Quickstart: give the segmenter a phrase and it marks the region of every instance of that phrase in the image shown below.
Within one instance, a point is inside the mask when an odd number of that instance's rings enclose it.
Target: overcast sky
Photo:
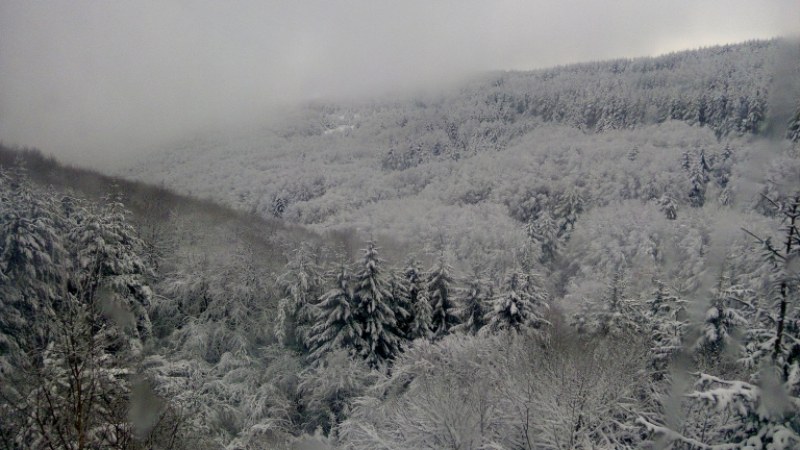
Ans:
[[[258,120],[285,105],[313,98],[362,96],[456,82],[466,74],[495,69],[529,69],[580,61],[661,54],[669,51],[799,33],[800,0],[666,0],[438,1],[434,0],[294,1],[23,1],[0,0],[0,141],[38,147],[63,159],[83,164],[106,165],[125,154],[160,145],[205,128]]]

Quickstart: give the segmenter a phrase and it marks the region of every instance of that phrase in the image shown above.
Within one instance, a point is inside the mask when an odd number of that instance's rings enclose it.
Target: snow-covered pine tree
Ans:
[[[391,302],[391,309],[395,312],[396,324],[396,328],[399,336],[406,338],[413,319],[413,314],[410,295],[410,287],[404,273],[400,271],[391,270],[389,274],[388,279],[388,286]]]
[[[491,286],[481,273],[476,271],[467,283],[467,286],[459,290],[458,306],[456,313],[460,319],[460,323],[453,327],[452,331],[465,333],[475,335],[486,325],[487,310],[491,307],[490,300],[493,296]]]
[[[797,111],[795,114],[790,120],[787,127],[786,138],[793,142],[800,142],[800,107],[799,105]]]
[[[591,302],[583,310],[579,317],[575,321],[586,331],[597,333],[601,335],[607,335],[619,337],[632,333],[637,333],[641,331],[644,320],[644,308],[639,300],[627,297],[626,288],[625,271],[621,269],[614,272],[607,286],[607,290],[598,300]]]
[[[117,196],[107,196],[101,206],[88,209],[83,216],[76,219],[76,224],[69,234],[70,251],[74,258],[75,273],[70,282],[70,290],[83,303],[101,308],[124,329],[130,329],[138,339],[145,339],[151,335],[151,326],[147,310],[152,292],[146,281],[151,271],[142,258],[143,245],[132,225],[128,221],[128,212]]]
[[[22,356],[23,349],[44,346],[48,332],[46,324],[55,314],[54,307],[66,280],[69,263],[65,246],[64,230],[70,226],[65,223],[51,195],[35,188],[30,182],[23,163],[19,160],[12,170],[0,177],[0,253],[0,343],[0,373],[9,370],[13,360]]]
[[[452,275],[452,269],[446,261],[442,254],[436,263],[429,273],[427,279],[427,293],[432,312],[432,330],[434,338],[438,339],[449,333],[451,328],[458,324],[459,320],[455,313],[455,305],[452,294],[454,279]]]
[[[26,421],[20,424],[15,440],[21,448],[54,448],[54,443],[59,448],[125,448],[119,445],[132,440],[133,430],[127,419],[127,415],[131,370],[129,347],[125,337],[131,337],[119,325],[104,319],[102,308],[84,301],[87,296],[68,294],[67,299],[61,303],[57,317],[51,325],[52,336],[43,352],[41,364],[35,364],[24,369],[30,389],[21,392],[19,397],[14,399],[15,407],[25,412]]]
[[[723,272],[719,275],[716,288],[711,291],[711,303],[700,329],[700,336],[695,344],[694,348],[704,360],[710,363],[717,361],[724,351],[735,344],[734,337],[747,323],[747,319],[743,311],[752,307],[747,301],[752,293],[738,285],[731,285],[730,277]]]
[[[340,349],[352,355],[358,354],[364,347],[363,330],[356,316],[357,307],[351,285],[351,276],[348,272],[346,267],[342,266],[335,274],[334,287],[321,296],[317,304],[311,307],[315,320],[309,331],[307,345],[311,352],[311,356],[317,360],[329,352]]]
[[[799,278],[797,264],[800,258],[800,191],[781,203],[768,199],[779,214],[783,215],[784,223],[784,235],[776,246],[770,238],[762,239],[755,236],[763,247],[763,260],[772,270],[773,283],[768,294],[773,300],[757,310],[748,332],[747,354],[746,359],[752,367],[757,367],[767,356],[780,369],[783,382],[788,379],[791,366],[800,360],[800,309],[796,303]]]
[[[542,211],[525,226],[525,231],[532,240],[540,246],[541,255],[540,259],[543,264],[547,264],[553,261],[558,250],[559,242],[559,234],[561,230],[560,226],[548,210]],[[562,224],[565,228],[570,226],[567,220]]]
[[[668,220],[677,220],[677,204],[673,198],[665,194],[658,200],[658,204],[660,209],[665,215]]]
[[[360,324],[362,332],[363,347],[361,351],[362,355],[372,367],[378,367],[384,364],[401,351],[401,338],[398,334],[396,316],[392,308],[392,301],[381,265],[377,248],[371,241],[363,252],[363,258],[360,269],[356,274],[354,281],[354,291],[356,306],[356,317]]]
[[[288,347],[298,350],[304,350],[305,334],[311,324],[312,319],[309,313],[309,306],[320,297],[322,280],[321,271],[314,259],[312,249],[306,244],[302,244],[290,253],[284,272],[277,279],[277,284],[281,292],[281,297],[279,302],[275,327],[275,334],[279,341]]]
[[[769,238],[761,239],[754,235],[764,247],[765,261],[774,267],[777,298],[773,308],[760,310],[752,316],[755,320],[746,335],[748,353],[744,361],[753,371],[747,381],[725,379],[705,373],[700,374],[694,390],[687,397],[716,415],[723,414],[726,420],[709,429],[704,429],[702,436],[687,436],[680,432],[639,420],[666,443],[679,442],[698,448],[791,449],[800,447],[800,341],[797,336],[798,322],[794,302],[797,290],[797,275],[795,267],[800,239],[797,227],[797,219],[800,215],[800,194],[795,194],[787,202],[780,204],[768,199],[787,221],[785,238],[776,247]],[[746,301],[754,294],[736,286],[724,288],[723,276],[704,328],[705,332],[701,341],[713,352],[718,352],[730,335],[732,327],[747,325],[746,317],[734,305],[743,305],[746,311],[754,311],[753,305]]]
[[[107,448],[123,446],[132,441],[133,429],[127,415],[131,379],[130,370],[150,330],[146,307],[151,292],[144,278],[149,271],[138,255],[141,247],[120,203],[113,198],[101,206],[83,205],[77,201],[57,201],[54,193],[35,189],[22,177],[14,197],[16,204],[3,206],[3,232],[3,291],[16,290],[29,300],[35,300],[38,309],[27,308],[24,317],[26,330],[42,330],[34,340],[25,339],[26,333],[20,332],[13,337],[28,358],[11,373],[2,373],[2,401],[0,405],[4,418],[0,433],[18,448]],[[4,308],[15,305],[3,298]]]
[[[648,298],[646,315],[650,330],[651,342],[651,353],[650,362],[656,377],[660,377],[667,368],[670,361],[683,347],[683,341],[687,326],[685,308],[686,301],[672,294],[662,281],[655,279],[656,288],[652,295]]]
[[[407,284],[406,291],[410,308],[410,320],[406,333],[407,339],[412,340],[421,338],[429,340],[432,336],[432,312],[426,289],[421,272],[417,266],[412,263],[404,270],[404,276]]]
[[[689,169],[689,179],[691,186],[688,196],[690,205],[694,207],[702,207],[705,202],[705,197],[707,185],[709,181],[709,167],[705,155],[705,151],[701,149]]]
[[[507,274],[499,292],[492,300],[492,309],[488,311],[485,320],[487,324],[486,329],[490,331],[512,330],[518,332],[527,327],[537,329],[547,324],[543,316],[543,310],[548,308],[547,296],[540,287],[535,285],[531,276],[516,271],[512,271]]]
[[[557,196],[553,209],[553,214],[557,221],[558,225],[558,236],[561,241],[565,241],[569,239],[570,234],[574,228],[578,217],[584,210],[585,201],[582,195],[578,191],[573,189],[561,194]]]

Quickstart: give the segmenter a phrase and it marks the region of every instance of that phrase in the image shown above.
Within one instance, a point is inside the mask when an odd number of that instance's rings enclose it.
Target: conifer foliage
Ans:
[[[455,311],[456,305],[452,296],[454,279],[452,275],[452,269],[441,255],[434,266],[429,273],[427,283],[427,290],[432,312],[432,331],[435,338],[440,338],[447,334],[453,326],[457,325],[459,321]]]
[[[406,293],[410,310],[410,319],[406,333],[406,337],[410,340],[421,338],[428,339],[432,336],[432,312],[426,289],[423,280],[423,276],[414,263],[405,269],[404,275],[406,282]]]
[[[534,284],[532,276],[514,271],[511,271],[506,277],[500,291],[493,299],[492,309],[487,314],[487,328],[494,331],[505,330],[521,331],[526,327],[537,329],[548,323],[543,316],[544,309],[548,307],[546,296],[540,288]]]
[[[371,241],[364,250],[360,270],[355,274],[354,285],[355,302],[357,306],[356,317],[361,326],[363,345],[361,351],[362,355],[371,366],[377,367],[394,357],[401,350],[401,337],[397,328],[397,316],[392,308],[393,300],[388,289],[388,283],[382,267],[382,261],[379,257],[378,250]]]
[[[10,448],[129,448],[133,446],[134,426],[127,418],[134,364],[151,332],[147,308],[151,293],[146,281],[151,271],[140,257],[142,246],[127,218],[127,212],[116,197],[108,197],[99,205],[65,196],[58,200],[56,194],[32,186],[23,168],[19,165],[9,174],[0,174],[1,221],[0,234],[0,314],[0,415],[0,438]]]
[[[357,307],[351,285],[351,276],[343,265],[335,275],[335,282],[334,287],[320,297],[319,302],[314,306],[316,323],[310,328],[308,346],[311,350],[311,355],[316,359],[333,350],[341,349],[352,355],[356,354],[364,345],[362,325],[356,317]]]

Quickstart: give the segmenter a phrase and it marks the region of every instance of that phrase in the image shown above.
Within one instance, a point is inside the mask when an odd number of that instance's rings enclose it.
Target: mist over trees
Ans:
[[[143,163],[128,174],[228,205],[231,209],[150,186],[63,167],[33,151],[0,148],[0,447],[6,448],[137,448],[550,449],[719,448],[788,449],[800,446],[800,311],[797,304],[800,203],[800,150],[797,132],[800,109],[779,124],[770,107],[773,59],[785,41],[767,41],[678,53],[655,58],[589,63],[527,73],[496,73],[438,97],[344,105],[317,104],[260,134],[202,142]]]

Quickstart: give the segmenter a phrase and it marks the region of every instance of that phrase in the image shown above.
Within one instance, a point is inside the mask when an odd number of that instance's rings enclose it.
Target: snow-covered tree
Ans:
[[[277,279],[277,283],[281,291],[281,296],[278,307],[277,319],[275,325],[275,333],[279,341],[292,348],[301,349],[311,320],[309,307],[321,295],[321,271],[314,258],[314,254],[307,244],[302,244],[292,252],[286,265],[285,270]]]
[[[644,308],[641,302],[637,299],[629,297],[626,291],[626,278],[623,270],[616,270],[613,274],[606,287],[606,291],[595,300],[589,300],[584,306],[581,313],[576,318],[575,323],[583,330],[599,334],[619,337],[642,331],[642,326],[644,322]]]
[[[146,282],[152,268],[147,266],[141,257],[143,245],[135,230],[128,220],[129,213],[119,199],[113,196],[108,196],[100,207],[91,209],[82,217],[78,218],[75,226],[69,234],[70,251],[74,256],[75,273],[71,280],[71,290],[80,296],[78,300],[88,304],[100,303],[110,317],[125,328],[131,328],[135,336],[145,340],[152,332],[147,308],[153,292]]]
[[[684,345],[684,338],[688,325],[686,318],[685,305],[686,301],[679,298],[670,292],[663,282],[655,279],[656,289],[646,301],[646,314],[651,342],[651,350],[650,363],[658,378],[665,371],[674,355],[682,350]]]
[[[756,309],[753,320],[748,331],[747,354],[746,358],[751,366],[758,366],[762,359],[769,357],[776,366],[781,368],[783,381],[788,379],[790,367],[796,362],[800,361],[800,309],[796,303],[797,295],[800,290],[800,277],[796,267],[800,257],[800,193],[796,193],[780,204],[771,200],[773,206],[783,217],[783,235],[779,243],[774,244],[770,238],[765,239],[757,238],[763,249],[763,259],[772,271],[772,282],[767,294],[768,301]]]
[[[455,312],[455,303],[452,295],[454,280],[452,273],[452,268],[446,261],[443,254],[437,261],[433,268],[429,271],[426,289],[432,312],[431,329],[434,337],[438,339],[449,333],[451,328],[460,322]]]
[[[422,273],[414,263],[405,269],[404,274],[406,282],[406,288],[405,292],[407,296],[410,309],[410,320],[407,326],[406,335],[407,339],[412,340],[420,338],[425,339],[430,339],[432,335],[432,312],[430,303],[427,296],[427,292]]]
[[[665,195],[658,200],[658,205],[661,210],[665,215],[668,220],[677,220],[677,204],[671,196]]]
[[[526,226],[526,231],[529,237],[540,246],[541,254],[541,259],[543,263],[549,263],[554,259],[558,249],[559,243],[559,235],[561,232],[561,227],[553,217],[548,210],[544,210],[536,218],[531,220]],[[567,220],[562,226],[568,227],[572,227]]]
[[[540,286],[535,284],[532,276],[514,271],[510,271],[506,276],[502,286],[492,300],[492,307],[487,313],[485,318],[487,329],[492,331],[511,330],[519,332],[528,327],[535,329],[540,328],[548,323],[543,316],[544,310],[548,308],[547,296]]]
[[[370,242],[364,252],[363,259],[359,269],[354,278],[354,292],[356,308],[356,316],[361,328],[363,346],[360,353],[372,367],[381,366],[401,351],[401,337],[398,333],[396,315],[392,308],[393,300],[388,289],[388,284],[382,269],[382,262],[379,258],[378,251],[374,244]]]
[[[132,448],[136,437],[148,441],[153,424],[133,423],[128,414],[134,366],[150,333],[150,323],[147,308],[151,292],[146,280],[151,270],[140,258],[141,245],[122,205],[114,198],[107,197],[104,204],[97,205],[58,195],[33,187],[22,174],[14,182],[8,197],[5,182],[0,197],[13,199],[2,205],[2,284],[2,337],[11,339],[15,346],[1,349],[6,363],[6,350],[20,352],[26,358],[15,358],[13,370],[0,370],[0,409],[5,419],[0,427],[0,436],[14,448]],[[24,329],[14,329],[15,321],[24,319]]]
[[[27,421],[21,425],[15,442],[22,448],[50,448],[55,445],[62,448],[125,448],[126,443],[132,439],[132,428],[126,419],[131,364],[124,359],[131,354],[127,353],[123,335],[112,330],[115,326],[102,319],[100,305],[86,303],[82,298],[70,295],[59,310],[57,322],[52,325],[52,337],[43,353],[41,367],[37,364],[25,370],[31,390],[19,392],[19,398],[14,399],[15,407],[25,411]]]
[[[52,201],[52,197],[35,188],[29,180],[24,165],[18,163],[11,172],[0,177],[0,266],[0,332],[0,373],[10,370],[11,360],[20,358],[26,348],[46,345],[47,330],[45,325],[55,314],[55,303],[62,294],[70,262],[65,244],[65,230],[70,226],[58,212],[57,205]]]
[[[793,142],[797,142],[800,141],[800,106],[794,116],[789,121],[787,128],[786,137]]]
[[[338,348],[354,356],[365,346],[362,336],[363,332],[362,326],[356,315],[357,307],[351,285],[351,277],[344,265],[335,275],[334,287],[321,296],[317,304],[312,306],[313,313],[315,320],[309,331],[307,346],[311,349],[311,356],[317,359]]]
[[[705,359],[711,362],[716,360],[727,350],[735,350],[736,334],[742,334],[743,328],[748,322],[744,311],[752,308],[748,300],[752,292],[737,284],[731,285],[730,277],[726,273],[721,273],[718,279],[717,286],[712,290],[711,295],[710,305],[701,324],[700,335],[694,346],[695,350]]]
[[[298,388],[303,397],[303,401],[306,412],[307,429],[314,429],[321,428],[325,434],[329,434],[343,420],[349,416],[354,400],[363,395],[378,380],[378,372],[374,371],[362,359],[353,359],[344,349],[328,353],[315,365],[304,370],[300,375],[300,381]]]
[[[462,332],[473,335],[477,334],[486,324],[487,311],[491,306],[490,301],[493,297],[491,286],[481,275],[477,270],[467,283],[466,287],[460,289],[456,313],[460,319],[460,323],[452,328],[454,332]]]
[[[558,223],[558,237],[563,241],[568,240],[571,232],[575,227],[578,217],[585,210],[585,200],[579,191],[573,189],[557,196],[552,209]]]
[[[707,185],[710,179],[709,173],[711,168],[708,163],[704,149],[701,149],[689,164],[687,170],[691,187],[688,196],[690,205],[694,207],[701,207],[705,204]]]

